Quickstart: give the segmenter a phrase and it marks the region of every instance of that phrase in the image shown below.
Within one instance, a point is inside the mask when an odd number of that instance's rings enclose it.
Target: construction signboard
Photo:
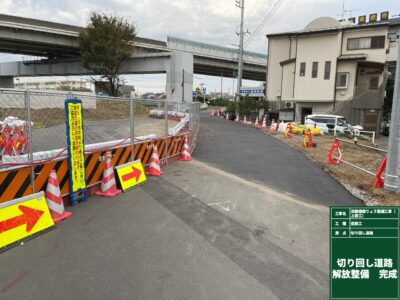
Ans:
[[[330,234],[331,252],[330,259],[331,299],[400,299],[399,290],[399,207],[330,207]]]
[[[116,168],[120,184],[123,191],[125,191],[145,181],[146,181],[146,176],[142,165],[141,160],[137,160],[117,167]]]
[[[39,193],[35,194],[3,203],[0,204],[0,249],[20,240],[55,225],[51,217],[43,192]]]
[[[82,114],[82,102],[78,99],[67,99],[65,102],[67,133],[67,137],[69,169],[70,183],[71,205],[74,205],[77,200],[81,199],[86,200],[86,185],[85,164],[84,141],[83,121]]]

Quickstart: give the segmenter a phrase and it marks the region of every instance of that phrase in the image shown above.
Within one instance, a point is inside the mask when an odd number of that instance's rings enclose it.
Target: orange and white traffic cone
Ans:
[[[49,176],[46,190],[45,195],[46,201],[49,208],[50,213],[54,222],[57,223],[72,216],[72,213],[64,210],[64,205],[59,186],[59,184],[55,170],[51,170]]]
[[[179,160],[184,161],[191,161],[192,159],[190,153],[189,145],[187,137],[185,137],[185,138],[182,150],[181,156]]]
[[[159,158],[158,154],[158,150],[156,145],[154,143],[150,162],[150,164],[145,174],[153,176],[161,176],[163,173],[163,171],[161,171]]]
[[[112,155],[110,151],[108,151],[106,155],[106,162],[103,174],[100,190],[95,192],[95,195],[110,198],[115,196],[121,193],[121,190],[117,189],[112,162]]]
[[[263,128],[267,128],[266,121],[266,117],[264,117],[262,124],[261,128],[262,127]]]
[[[259,127],[259,118],[257,115],[254,125],[254,127]]]

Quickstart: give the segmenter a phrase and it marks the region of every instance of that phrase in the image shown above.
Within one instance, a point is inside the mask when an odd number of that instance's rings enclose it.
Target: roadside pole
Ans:
[[[335,118],[335,123],[334,127],[335,125],[334,130],[334,137],[336,137],[337,133],[337,118]]]
[[[397,46],[398,48],[396,70],[393,99],[390,127],[389,143],[388,148],[387,162],[385,175],[384,186],[385,191],[395,192],[400,193],[400,181],[399,177],[400,173],[400,109],[400,37],[398,34],[397,39]]]
[[[130,129],[131,147],[131,159],[132,161],[136,160],[133,158],[135,157],[134,152],[134,135],[135,137],[134,130],[134,101],[136,101],[132,98],[130,98]]]
[[[31,110],[30,97],[29,90],[26,90],[24,94],[25,108],[26,113],[27,127],[28,133],[27,135],[28,159],[30,166],[30,174],[32,193],[35,193],[35,175],[34,166],[32,165],[33,161],[33,153],[32,132],[32,121]]]
[[[169,164],[168,163],[168,102],[169,101],[165,100],[165,165]]]
[[[237,90],[237,94],[235,98],[235,109],[237,115],[237,110],[238,100],[240,100],[240,90],[242,83],[242,79],[243,59],[243,40],[244,32],[243,34],[244,16],[244,9],[245,1],[243,0],[236,0],[236,6],[240,8],[241,10],[241,21],[240,25],[239,42],[239,50],[238,65],[238,69]]]

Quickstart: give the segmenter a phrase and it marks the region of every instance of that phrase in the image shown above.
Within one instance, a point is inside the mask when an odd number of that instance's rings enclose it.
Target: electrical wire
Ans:
[[[268,20],[273,16],[281,4],[282,4],[283,0],[277,0],[271,9],[260,23],[256,28],[245,42],[244,41],[244,46],[248,46],[253,39],[263,27]]]

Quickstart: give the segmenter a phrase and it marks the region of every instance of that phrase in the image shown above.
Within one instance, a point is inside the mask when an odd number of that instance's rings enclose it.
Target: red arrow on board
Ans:
[[[135,178],[135,181],[138,182],[140,176],[142,172],[142,171],[132,166],[132,172],[126,174],[122,176],[122,179],[124,182],[129,180]]]
[[[0,234],[26,224],[26,232],[29,233],[40,219],[44,212],[44,211],[34,209],[23,205],[19,205],[18,207],[22,214],[18,216],[0,222]]]

